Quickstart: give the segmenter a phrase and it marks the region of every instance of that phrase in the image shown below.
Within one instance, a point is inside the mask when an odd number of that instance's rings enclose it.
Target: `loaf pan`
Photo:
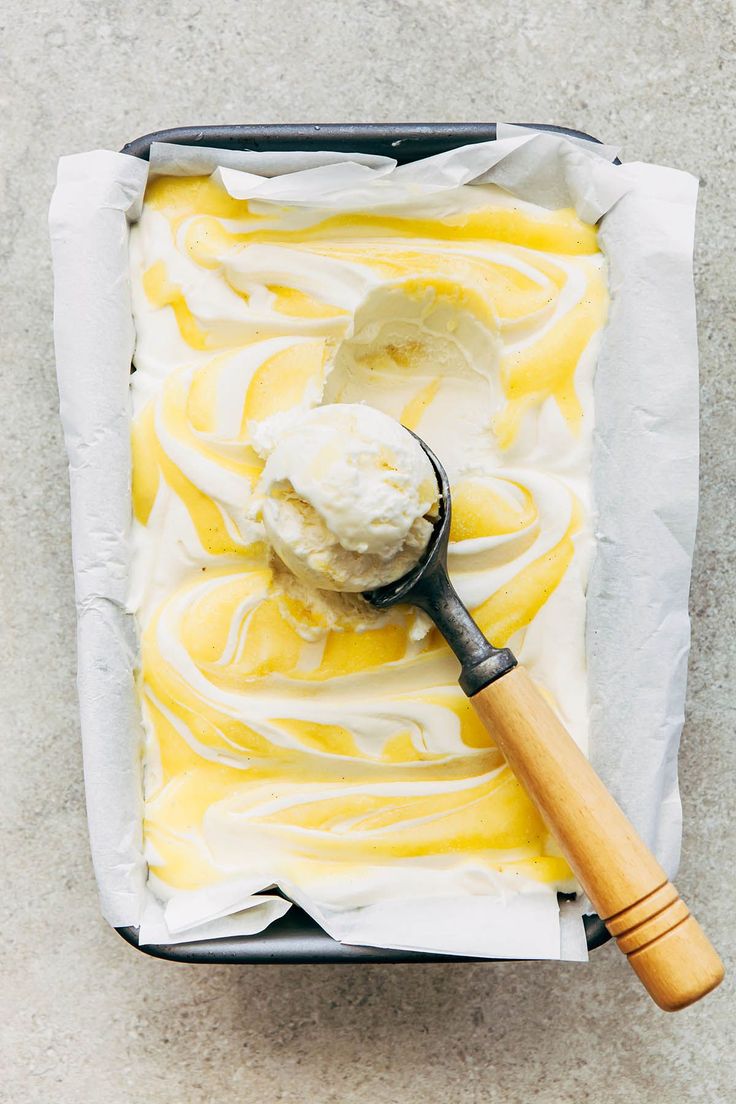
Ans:
[[[403,164],[447,151],[462,145],[497,140],[496,123],[431,123],[423,124],[239,124],[177,127],[149,133],[126,144],[120,152],[147,160],[153,142],[237,150],[270,151],[319,150],[361,153],[391,157]],[[349,946],[334,940],[294,904],[287,914],[257,935],[214,939],[168,945],[154,944],[139,946],[137,927],[116,928],[126,941],[147,954],[167,960],[192,963],[292,964],[372,962],[376,963],[474,961],[470,958],[421,952]],[[611,938],[599,916],[584,916],[588,950],[596,949]],[[581,131],[549,124],[522,124],[533,129],[574,137],[600,145],[599,140]]]

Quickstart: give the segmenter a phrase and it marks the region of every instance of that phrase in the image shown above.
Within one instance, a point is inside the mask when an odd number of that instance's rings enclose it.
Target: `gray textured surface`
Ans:
[[[196,1104],[237,1096],[240,1101],[395,1102],[437,1101],[557,1104],[575,1097],[610,1104],[733,1101],[736,1076],[733,983],[695,1008],[670,1018],[651,1007],[615,951],[604,947],[589,967],[527,964],[341,967],[183,967],[149,960],[129,948],[99,919],[87,850],[74,686],[74,626],[67,526],[67,489],[53,368],[46,211],[58,154],[121,143],[156,126],[222,121],[530,120],[563,122],[622,143],[625,159],[657,160],[691,170],[704,178],[698,225],[697,277],[702,361],[703,499],[693,592],[694,649],[681,767],[686,824],[680,886],[726,957],[733,962],[734,507],[733,385],[735,270],[733,113],[735,108],[734,10],[729,0],[642,0],[638,3],[452,0],[353,0],[175,3],[13,1],[5,16],[0,100],[5,124],[2,249],[3,503],[1,508],[3,797],[4,849],[1,1099],[13,1102]]]

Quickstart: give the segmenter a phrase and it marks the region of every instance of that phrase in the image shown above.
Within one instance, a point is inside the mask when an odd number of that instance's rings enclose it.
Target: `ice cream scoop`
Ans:
[[[500,750],[536,805],[589,898],[653,999],[664,1009],[672,1012],[695,1002],[719,984],[725,974],[721,960],[660,866],[524,669],[507,648],[497,649],[486,639],[459,598],[447,574],[446,559],[451,517],[450,485],[445,470],[428,446],[417,438],[434,469],[439,490],[439,512],[430,540],[419,559],[403,577],[365,593],[366,600],[381,610],[402,602],[416,604],[431,617],[461,663],[460,683]]]
[[[260,512],[270,543],[278,556],[296,576],[318,589],[357,593],[389,582],[405,574],[415,564],[429,542],[438,508],[438,487],[432,464],[417,440],[392,418],[363,404],[331,404],[311,410],[279,440],[265,464],[259,486]]]

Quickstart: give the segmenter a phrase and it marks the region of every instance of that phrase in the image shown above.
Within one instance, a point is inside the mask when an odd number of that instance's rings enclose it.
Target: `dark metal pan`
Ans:
[[[392,157],[403,164],[468,144],[497,140],[496,123],[432,123],[422,124],[242,124],[180,127],[161,130],[133,139],[120,152],[147,160],[154,142],[237,150],[271,151],[320,150],[364,153]],[[167,945],[138,945],[138,928],[128,927],[116,929],[127,942],[152,956],[173,961],[193,963],[292,964],[325,963],[374,963],[474,961],[470,958],[419,952],[348,946],[334,940],[295,904],[286,915],[258,934]],[[611,938],[599,916],[584,917],[588,949],[596,949]],[[599,140],[581,131],[549,124],[523,124],[537,130],[560,134],[599,144]]]

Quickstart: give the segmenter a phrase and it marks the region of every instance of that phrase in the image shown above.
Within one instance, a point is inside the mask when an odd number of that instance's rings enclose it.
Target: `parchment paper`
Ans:
[[[427,160],[397,167],[391,159],[329,153],[263,154],[154,145],[151,155],[151,173],[218,173],[231,195],[346,209],[390,204],[474,181],[497,183],[521,198],[550,207],[573,206],[585,220],[602,220],[600,241],[609,263],[611,308],[595,380],[596,420],[593,467],[598,539],[587,601],[587,643],[591,708],[590,759],[672,876],[679,860],[681,818],[677,779],[677,750],[682,723],[689,633],[687,602],[697,506],[697,352],[691,268],[697,181],[683,172],[644,164],[611,165],[615,149],[500,125],[498,141],[460,148]],[[61,411],[70,465],[74,562],[79,621],[79,691],[91,846],[104,917],[115,926],[143,924],[142,941],[171,941],[259,931],[289,906],[272,895],[247,900],[253,886],[209,895],[205,921],[187,929],[185,915],[175,924],[146,886],[141,837],[140,723],[133,675],[136,659],[136,629],[126,607],[130,525],[129,370],[134,344],[127,255],[128,227],[138,214],[150,166],[126,155],[97,151],[61,159],[50,215],[55,282],[55,332]],[[517,896],[431,907],[414,917],[411,947],[456,953],[512,957],[585,958],[580,901],[563,907],[560,924],[553,895],[540,892],[520,916]],[[280,887],[336,937],[352,943],[397,946],[392,904],[331,916],[319,913],[296,887]]]

